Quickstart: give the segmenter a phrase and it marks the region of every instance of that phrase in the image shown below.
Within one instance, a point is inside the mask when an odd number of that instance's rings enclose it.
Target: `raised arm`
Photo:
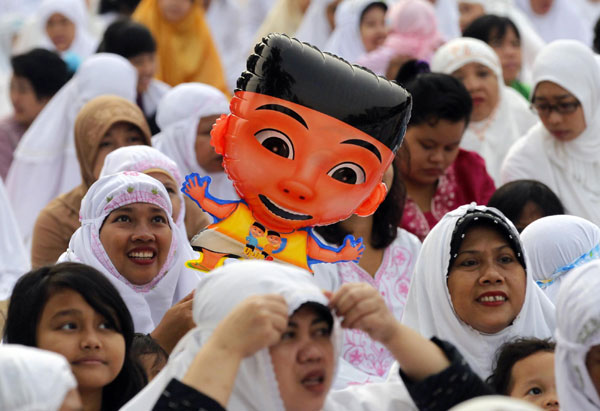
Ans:
[[[209,193],[209,187],[211,182],[211,178],[207,176],[201,177],[196,173],[192,173],[186,177],[185,181],[182,186],[181,191],[192,200],[201,208],[218,219],[225,219],[234,211],[237,206],[237,202],[226,202],[213,197]]]
[[[352,261],[357,263],[362,255],[365,247],[364,246],[361,239],[356,240],[352,235],[348,235],[344,238],[344,242],[342,246],[338,248],[334,248],[323,244],[319,241],[311,234],[308,238],[307,247],[307,255],[312,259],[317,260],[322,262],[333,263],[345,261]]]

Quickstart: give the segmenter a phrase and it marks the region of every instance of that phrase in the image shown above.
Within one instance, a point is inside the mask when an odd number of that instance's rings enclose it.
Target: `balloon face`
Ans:
[[[353,214],[368,215],[374,211],[385,196],[386,190],[381,181],[383,173],[392,161],[394,155],[388,147],[361,131],[339,120],[319,112],[288,101],[256,93],[238,91],[232,102],[232,115],[220,121],[212,131],[212,144],[224,157],[224,166],[235,186],[252,211],[254,218],[272,229],[285,232],[304,227],[329,224],[342,220]]]

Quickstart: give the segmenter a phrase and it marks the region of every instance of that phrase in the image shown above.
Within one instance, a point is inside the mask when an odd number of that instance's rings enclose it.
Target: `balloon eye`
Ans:
[[[347,184],[361,184],[365,182],[366,178],[364,170],[358,164],[347,162],[349,163],[343,163],[336,166],[327,173],[334,179]]]
[[[290,139],[284,134],[276,130],[270,129],[264,129],[255,134],[257,141],[268,150],[279,156],[290,159],[294,159],[294,148]]]

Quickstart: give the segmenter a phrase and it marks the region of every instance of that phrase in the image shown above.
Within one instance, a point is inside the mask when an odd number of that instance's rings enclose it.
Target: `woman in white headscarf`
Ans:
[[[529,269],[517,232],[512,223],[497,210],[473,204],[460,207],[445,215],[430,232],[423,243],[416,265],[403,316],[402,323],[414,329],[426,337],[434,336],[451,342],[463,355],[473,370],[484,380],[490,375],[495,352],[503,343],[516,337],[551,338],[554,328],[554,307],[528,273]],[[499,263],[494,269],[490,267],[488,258]]]
[[[215,197],[227,200],[235,200],[239,198],[222,167],[222,157],[216,153],[210,143],[210,130],[218,117],[229,112],[229,104],[225,95],[217,89],[209,85],[198,83],[185,83],[175,87],[168,92],[158,106],[156,121],[162,132],[153,137],[153,145],[177,163],[181,172],[184,176],[193,173],[197,173],[202,176],[209,175],[212,180],[211,189],[218,190],[212,193]]]
[[[542,288],[553,303],[555,303],[562,282],[569,277],[573,269],[596,259],[600,258],[600,228],[596,225],[585,219],[579,217],[567,215],[556,215],[541,218],[533,222],[524,229],[521,236],[525,251],[531,263],[530,270],[536,283]]]
[[[326,43],[332,31],[332,27],[328,15],[332,7],[335,8],[340,0],[311,0],[309,5],[297,30],[294,36],[303,42],[308,43],[320,49],[324,49]]]
[[[30,269],[30,262],[24,247],[19,239],[21,238],[15,217],[4,187],[2,180],[0,178],[0,301],[8,299],[10,297],[14,285],[19,278]]]
[[[15,411],[53,411],[82,409],[82,403],[77,391],[77,382],[66,359],[62,355],[36,348],[10,344],[0,345],[0,409]]]
[[[451,75],[461,80],[469,92],[473,102],[473,110],[468,128],[461,141],[461,148],[476,152],[484,158],[488,173],[499,187],[501,165],[511,145],[527,132],[529,128],[535,124],[535,116],[530,110],[522,96],[513,89],[504,84],[501,65],[496,53],[484,42],[471,38],[457,38],[445,44],[437,50],[431,63],[432,71]]]
[[[351,63],[356,63],[361,56],[366,53],[374,50],[384,42],[386,35],[385,21],[384,18],[387,7],[386,3],[382,1],[368,0],[343,0],[336,8],[334,20],[335,27],[322,51],[326,51],[341,57]]]
[[[556,383],[561,409],[568,410],[583,410],[600,409],[600,360],[600,329],[598,325],[600,321],[600,304],[598,304],[598,295],[600,291],[600,261],[595,261],[576,269],[563,283],[558,296],[557,305],[556,355],[555,360]]]
[[[574,2],[571,0],[556,0],[550,1],[542,0],[516,0],[516,4],[525,14],[537,32],[542,38],[547,43],[560,39],[570,39],[579,41],[588,46],[592,43],[593,32]]]
[[[197,281],[196,273],[182,265],[179,257],[180,249],[177,243],[181,235],[172,218],[172,205],[168,194],[162,183],[152,177],[132,171],[101,177],[90,187],[82,202],[80,214],[81,226],[73,235],[66,252],[59,258],[59,262],[67,261],[84,263],[97,269],[104,274],[119,291],[132,315],[136,332],[151,333],[168,352],[187,329],[181,330],[179,335],[169,335],[174,341],[164,341],[160,325],[163,320],[168,321],[167,311],[192,291]],[[185,302],[191,303],[191,296],[187,296]]]
[[[523,179],[534,179],[546,184],[559,198],[563,204],[566,212],[587,219],[596,224],[600,224],[600,182],[597,177],[600,173],[600,71],[592,50],[575,40],[559,40],[545,47],[536,60],[533,72],[532,104],[538,113],[540,121],[521,139],[511,148],[502,167],[502,183]]]
[[[6,179],[6,187],[21,232],[27,245],[31,240],[32,230],[38,214],[46,204],[59,195],[71,190],[81,183],[80,167],[75,150],[74,127],[76,116],[85,103],[98,96],[108,94],[116,95],[134,102],[136,97],[137,73],[135,69],[125,58],[111,54],[98,54],[89,58],[82,64],[77,73],[51,100],[38,115],[20,141],[14,154],[14,159]]]

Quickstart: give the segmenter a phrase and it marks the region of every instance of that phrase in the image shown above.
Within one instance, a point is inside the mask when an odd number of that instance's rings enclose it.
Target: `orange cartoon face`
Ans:
[[[383,173],[392,161],[394,155],[388,147],[361,131],[333,117],[288,101],[256,93],[238,91],[232,103],[232,114],[218,121],[212,132],[212,143],[218,153],[223,154],[225,168],[236,188],[251,209],[256,220],[277,231],[286,232],[303,227],[329,224],[348,218],[351,214],[368,215],[373,213],[385,196],[386,190],[381,181]]]
[[[280,247],[282,242],[281,236],[273,234],[268,234],[267,237],[268,242],[276,249]]]
[[[255,238],[259,238],[264,236],[264,230],[263,230],[255,225],[252,225],[250,228],[250,232]]]

